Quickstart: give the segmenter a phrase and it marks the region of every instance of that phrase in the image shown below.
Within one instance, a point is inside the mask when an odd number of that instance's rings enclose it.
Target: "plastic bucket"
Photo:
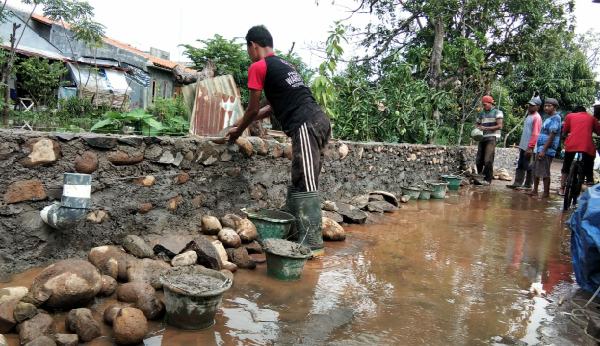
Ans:
[[[261,210],[241,210],[247,215],[249,220],[255,225],[259,236],[259,240],[270,239],[268,238],[285,239],[287,236],[292,224],[295,220],[294,216],[286,212],[272,209],[265,209]]]
[[[431,190],[423,189],[425,190],[421,190],[419,196],[419,200],[429,200],[431,197]]]
[[[170,269],[160,276],[164,290],[167,323],[180,329],[195,330],[204,329],[212,326],[215,322],[214,318],[224,292],[228,290],[232,284],[232,280],[228,278],[221,272],[197,266],[185,266]]]
[[[446,189],[449,183],[445,182],[427,182],[428,186],[430,187],[432,191],[431,194],[431,198],[434,199],[444,199],[446,194]]]
[[[448,189],[454,191],[459,190],[462,179],[460,176],[448,175],[443,175],[440,177],[448,183]]]
[[[415,200],[419,198],[421,191],[421,189],[416,187],[405,187],[407,188],[403,188],[403,195],[409,196],[411,198],[409,199]]]
[[[299,243],[308,247],[316,253],[320,253],[324,246],[322,236],[322,215],[320,198],[317,191],[310,192],[290,192],[288,202],[288,207],[289,211],[295,218],[294,226],[296,233],[291,238],[296,239]]]
[[[311,255],[311,249],[305,246],[290,241],[279,239],[268,239],[263,242],[263,247],[266,253],[267,275],[276,279],[286,281],[294,281],[300,279],[304,266],[307,260]]]

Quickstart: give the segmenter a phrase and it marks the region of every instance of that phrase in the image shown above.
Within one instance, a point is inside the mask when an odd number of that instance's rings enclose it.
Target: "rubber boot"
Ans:
[[[533,179],[533,177],[532,170],[527,170],[526,173],[526,177],[525,182],[523,186],[524,189],[530,189],[532,185]]]
[[[294,214],[293,211],[294,209],[292,205],[293,201],[292,202],[291,196],[296,190],[296,188],[292,185],[288,185],[288,187],[285,204],[281,209],[283,211],[289,213]],[[298,235],[295,223],[294,221],[291,225],[287,236],[286,239],[290,240],[295,241],[298,239]]]
[[[564,196],[565,192],[566,184],[566,180],[568,176],[567,174],[562,174],[561,177],[560,182],[560,186],[558,194],[561,196]]]
[[[514,182],[510,185],[506,185],[507,188],[509,188],[513,189],[521,187],[523,185],[523,181],[525,178],[525,171],[522,169],[516,169],[515,174],[515,178]]]
[[[320,198],[317,192],[292,192],[290,195],[290,212],[296,219],[295,225],[298,238],[297,242],[310,248],[314,256],[318,256],[324,254],[324,248],[322,236],[322,215]]]

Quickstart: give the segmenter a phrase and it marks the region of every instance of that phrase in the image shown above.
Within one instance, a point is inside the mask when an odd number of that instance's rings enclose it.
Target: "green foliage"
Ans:
[[[228,74],[232,75],[240,90],[243,104],[247,104],[249,95],[247,87],[247,72],[251,62],[246,50],[246,45],[245,41],[239,43],[238,39],[227,39],[220,35],[216,34],[213,38],[196,40],[201,44],[201,48],[188,44],[182,46],[186,48],[184,53],[194,64],[196,69],[202,70],[208,61],[212,61],[216,66],[216,75],[224,75]],[[291,63],[295,66],[301,76],[308,82],[314,73],[301,59],[295,52],[282,53],[276,50],[277,54]]]
[[[346,29],[340,22],[336,22],[332,30],[329,31],[329,37],[327,38],[325,51],[327,56],[325,60],[320,64],[317,77],[313,81],[311,86],[312,92],[317,102],[323,107],[325,111],[332,119],[336,119],[336,112],[334,106],[337,100],[337,91],[333,82],[333,79],[336,72],[338,62],[343,55],[343,49],[341,43],[346,41],[345,35]]]
[[[103,25],[93,20],[94,14],[94,9],[87,1],[73,0],[37,0],[36,2],[44,5],[44,15],[55,21],[60,23],[69,24],[70,28],[74,35],[75,39],[81,40],[91,47],[97,47],[101,45],[105,30]]]
[[[148,109],[148,113],[154,115],[157,119],[163,123],[163,134],[178,134],[187,133],[189,130],[189,113],[182,96],[180,95],[175,98],[157,98],[154,103],[153,106]]]
[[[55,104],[56,96],[56,92],[61,83],[61,78],[66,74],[67,70],[62,62],[49,62],[48,60],[37,57],[21,59],[17,66],[17,73],[19,76],[19,81],[20,85],[31,97],[35,101],[37,105],[51,105]]]

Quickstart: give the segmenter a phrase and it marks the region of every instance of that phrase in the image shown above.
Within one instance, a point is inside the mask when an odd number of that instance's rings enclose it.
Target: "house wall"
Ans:
[[[148,91],[148,95],[147,104],[151,105],[157,97],[168,98],[172,98],[174,89],[173,76],[171,72],[160,69],[149,67],[148,69],[151,79]],[[152,93],[154,88],[154,94]]]

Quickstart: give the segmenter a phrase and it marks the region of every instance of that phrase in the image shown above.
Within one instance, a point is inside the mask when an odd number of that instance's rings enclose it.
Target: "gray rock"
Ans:
[[[112,149],[116,147],[117,143],[117,139],[112,137],[96,136],[85,136],[84,138],[83,136],[84,141],[90,146],[101,149]]]
[[[216,270],[220,270],[222,266],[222,263],[219,255],[210,238],[205,236],[199,236],[187,244],[184,251],[188,251],[191,250],[196,252],[198,258],[197,263],[207,268]]]
[[[348,203],[360,209],[364,209],[368,205],[369,199],[369,195],[367,194],[363,195],[361,195],[353,197]]]
[[[256,269],[256,264],[249,255],[247,250],[243,246],[238,248],[230,248],[226,249],[228,255],[229,261],[233,263],[238,267],[244,269]]]
[[[14,316],[15,320],[17,323],[21,323],[26,320],[30,319],[35,316],[38,312],[38,311],[35,305],[28,303],[23,302],[19,302],[16,306],[14,310]]]
[[[57,346],[77,346],[79,343],[79,338],[77,334],[63,334],[59,333],[54,335]]]
[[[54,334],[54,329],[53,320],[51,316],[45,313],[38,313],[37,315],[30,319],[18,325],[17,328],[21,344],[25,344],[32,341],[41,336],[47,335],[46,336]]]
[[[65,322],[67,329],[77,334],[80,340],[84,342],[88,342],[100,336],[101,336],[101,327],[98,321],[95,320],[90,309],[84,308],[72,309],[68,314]]]
[[[164,151],[158,161],[158,163],[165,164],[172,164],[175,162],[175,158],[171,152],[169,151]]]
[[[234,214],[227,214],[221,218],[221,221],[222,227],[227,227],[235,229],[237,228],[237,223],[243,219],[239,216]]]
[[[24,345],[27,346],[55,346],[57,345],[54,339],[48,336],[41,336],[26,344]]]
[[[342,216],[336,212],[334,212],[323,210],[322,212],[322,216],[325,217],[326,217],[338,223],[342,223],[344,220]]]
[[[8,346],[8,343],[5,337],[1,334],[0,335],[0,346]]]
[[[117,142],[121,143],[134,147],[140,147],[143,143],[143,138],[138,136],[129,136],[125,137],[119,137]]]
[[[127,254],[118,247],[114,246],[100,246],[91,249],[88,255],[88,259],[102,274],[111,276],[116,279],[125,280],[127,279],[127,261],[136,259]]]
[[[245,247],[249,254],[261,254],[264,252],[262,246],[256,241],[255,241],[242,245]]]
[[[14,317],[14,311],[19,301],[17,300],[11,300],[0,304],[0,333],[7,333],[11,331],[15,327],[17,323]]]
[[[157,256],[161,254],[170,259],[174,257],[178,254],[182,253],[187,244],[195,238],[191,235],[180,236],[182,235],[171,235],[169,236],[161,237],[158,242],[153,248],[154,252]]]
[[[106,275],[102,275],[102,287],[99,293],[101,295],[105,296],[109,296],[113,294],[116,289],[118,285],[117,281],[113,278],[110,276]]]
[[[202,232],[207,235],[216,235],[222,230],[222,226],[218,219],[214,216],[206,215],[201,218],[201,224]]]
[[[32,299],[51,308],[66,308],[85,305],[98,294],[102,287],[102,277],[98,270],[88,261],[73,259],[68,259],[56,263],[49,266],[34,278],[29,294]]]
[[[154,256],[154,252],[152,248],[140,237],[136,235],[127,235],[124,239],[122,243],[123,247],[130,253],[139,258],[151,258]]]
[[[375,212],[384,213],[392,212],[398,210],[398,207],[395,206],[386,201],[370,201],[367,206],[367,210],[371,212]]]
[[[337,212],[338,208],[336,203],[332,201],[324,201],[322,207],[323,210],[333,212]]]
[[[367,214],[356,207],[352,205],[344,203],[338,203],[338,213],[343,216],[344,222],[349,223],[361,224],[365,223],[367,218]]]
[[[27,295],[29,291],[27,287],[17,286],[13,287],[8,287],[1,289],[0,290],[0,304],[1,304],[8,301],[15,300],[19,300]]]
[[[156,289],[162,288],[162,283],[159,278],[160,274],[172,267],[169,264],[161,260],[155,260],[144,258],[145,259],[134,261],[129,261],[127,265],[127,271],[128,281],[133,282],[146,282]]]
[[[179,167],[181,164],[184,158],[183,154],[179,152],[178,151],[174,159],[172,164],[175,166]]]
[[[218,234],[218,237],[222,244],[227,248],[236,248],[240,246],[241,246],[241,238],[235,230],[225,227],[227,228],[223,228]]]
[[[195,251],[187,251],[176,256],[172,259],[171,263],[173,267],[180,266],[185,266],[194,265],[197,261],[197,255]]]
[[[399,206],[399,202],[397,197],[392,193],[384,191],[374,191],[369,193],[369,200],[372,200],[378,196],[383,198],[384,200],[393,205],[397,207]]]

